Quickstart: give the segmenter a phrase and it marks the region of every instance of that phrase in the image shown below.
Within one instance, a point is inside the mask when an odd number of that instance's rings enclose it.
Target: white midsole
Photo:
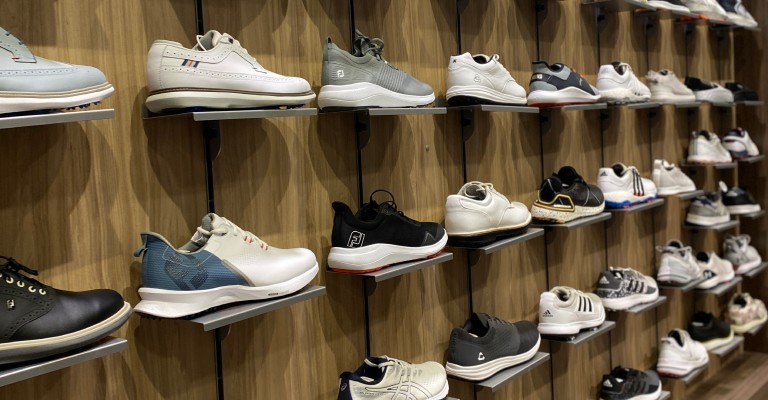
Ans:
[[[518,224],[500,227],[491,228],[482,230],[471,231],[465,232],[448,232],[448,236],[465,237],[469,237],[492,233],[498,232],[502,232],[510,230],[520,229],[530,224],[532,218],[530,214],[529,214],[526,220]]]
[[[357,248],[352,248],[332,247],[328,257],[328,264],[331,268],[352,271],[365,271],[374,269],[389,265],[425,258],[438,253],[446,246],[448,239],[447,233],[436,243],[431,245],[418,247],[399,246],[390,244],[380,243]]]
[[[696,100],[701,101],[713,103],[730,103],[734,101],[733,96],[730,92],[725,89],[721,89],[712,89],[700,91],[695,92]]]
[[[53,92],[50,97],[40,97],[46,95],[43,93],[38,95],[26,97],[22,96],[5,96],[0,91],[0,114],[38,110],[57,109],[62,109],[95,103],[100,101],[112,95],[114,88],[109,85],[100,90],[94,91],[88,91],[85,88],[86,93],[73,93],[65,95],[57,95]]]
[[[689,12],[688,8],[684,6],[680,6],[672,4],[666,1],[650,0],[648,2],[649,6],[650,5],[660,9],[672,10],[676,11]]]
[[[634,397],[627,398],[627,400],[656,400],[660,398],[662,391],[662,387],[663,386],[659,385],[656,391],[652,393],[637,395],[632,396]],[[600,400],[604,400],[601,396]]]
[[[461,378],[474,381],[484,380],[492,376],[502,370],[526,362],[535,356],[540,346],[541,338],[539,337],[536,345],[526,352],[513,356],[502,357],[477,366],[463,366],[451,363],[446,363],[446,370],[448,374]]]
[[[318,265],[316,263],[311,269],[285,282],[265,286],[255,287],[236,285],[225,286],[203,290],[177,291],[148,288],[142,288],[138,289],[141,300],[134,308],[138,312],[165,318],[177,318],[198,313],[214,307],[237,302],[261,300],[283,296],[296,292],[312,281],[319,271]]]
[[[696,189],[695,184],[690,186],[677,186],[657,187],[659,197],[660,196],[668,196],[695,191]]]
[[[657,371],[662,374],[682,377],[687,375],[697,369],[706,366],[710,360],[706,354],[701,358],[693,360],[668,360],[660,358],[657,365]]]
[[[708,155],[688,155],[687,161],[691,163],[704,164],[728,163],[732,162],[732,158],[723,156],[723,157],[712,156]]]
[[[722,338],[713,339],[702,343],[708,351],[713,350],[726,345],[730,343],[734,340],[734,332],[732,328],[728,337]]]
[[[764,324],[768,321],[768,317],[764,317],[764,318],[756,320],[751,321],[742,325],[731,325],[735,333],[745,333],[758,326]]]
[[[289,94],[252,94],[228,92],[213,92],[189,90],[154,94],[148,96],[145,105],[152,113],[159,113],[165,110],[200,107],[216,109],[236,109],[304,105],[316,97],[314,93],[293,95]]]
[[[651,96],[642,95],[635,93],[631,90],[626,88],[618,88],[603,90],[598,88],[600,92],[601,99],[610,103],[628,103],[644,102],[649,100]]]
[[[656,192],[650,193],[650,192],[642,196],[636,196],[632,193],[625,191],[618,191],[614,192],[604,192],[604,198],[606,202],[616,203],[620,203],[629,202],[634,203],[648,201],[656,198],[657,196]]]
[[[592,95],[576,87],[567,87],[557,91],[535,90],[528,94],[528,105],[545,104],[558,104],[581,103],[593,103],[599,101],[601,95]]]
[[[601,313],[597,318],[590,320],[576,321],[568,323],[538,323],[538,329],[541,334],[550,335],[574,335],[583,329],[593,328],[601,326],[605,320],[605,313],[601,307]]]
[[[761,211],[761,206],[758,204],[753,204],[749,205],[745,205],[727,206],[726,207],[731,214],[745,214],[757,212]]]
[[[498,91],[481,85],[474,85],[470,86],[453,86],[446,91],[446,99],[449,100],[454,97],[463,96],[482,99],[498,103],[518,105],[523,105],[527,104],[527,99],[525,96],[521,97],[507,94]]]
[[[717,275],[713,277],[698,284],[695,288],[702,289],[710,289],[720,284],[727,282],[735,278],[735,273],[731,270],[725,275]]]
[[[635,294],[619,298],[601,298],[604,307],[611,310],[625,310],[639,304],[648,303],[656,300],[659,294],[658,290],[651,294]]]
[[[652,95],[651,97],[652,101],[658,102],[664,104],[676,104],[691,103],[696,101],[696,97],[695,94],[677,94],[669,90],[657,86],[652,88],[651,89]]]
[[[759,259],[748,262],[737,266],[736,270],[736,274],[744,274],[758,267],[762,264],[762,260],[760,257]]]
[[[688,213],[686,217],[686,222],[690,224],[698,225],[703,226],[713,226],[722,223],[728,222],[730,219],[730,215],[716,216],[712,217],[696,215],[694,214]]]
[[[604,203],[597,207],[589,207],[575,206],[575,210],[573,212],[565,211],[558,211],[538,206],[535,202],[530,210],[533,218],[541,220],[552,221],[563,223],[583,217],[591,216],[599,214],[604,211],[605,205]]]
[[[426,106],[434,102],[435,98],[434,93],[423,96],[417,96],[394,92],[378,85],[372,83],[362,82],[348,85],[328,85],[322,86],[318,98],[318,106],[322,109],[330,107],[356,108],[359,107],[419,107]]]

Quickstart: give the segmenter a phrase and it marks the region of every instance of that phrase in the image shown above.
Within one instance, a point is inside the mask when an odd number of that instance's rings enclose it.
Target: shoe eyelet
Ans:
[[[12,277],[8,277],[7,276],[6,281],[8,284],[13,284],[14,280]]]
[[[16,281],[18,282],[16,283],[18,287],[25,287],[25,283],[24,282],[19,280],[20,281]]]
[[[41,295],[45,295],[47,294],[45,290],[44,289],[40,289],[39,292]]]
[[[34,293],[38,290],[36,289],[32,286],[31,286],[29,287],[28,288],[29,292]]]

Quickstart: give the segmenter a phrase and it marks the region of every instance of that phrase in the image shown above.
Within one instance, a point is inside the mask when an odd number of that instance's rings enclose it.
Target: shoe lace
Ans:
[[[32,293],[38,292],[42,295],[47,295],[46,290],[48,286],[41,283],[35,279],[27,276],[22,273],[37,276],[38,272],[30,268],[19,263],[19,262],[12,258],[0,256],[0,259],[6,260],[5,264],[0,265],[0,278],[3,278],[7,284],[16,284],[17,286],[22,288],[29,284],[28,290]]]
[[[6,38],[7,37],[12,37],[17,40],[19,45],[25,45],[25,43],[17,38],[13,36],[12,36],[11,32],[7,31],[5,33]]]
[[[388,358],[388,361],[378,364],[378,368],[382,368],[391,366],[395,366],[399,368],[401,372],[400,376],[404,378],[403,382],[408,382],[408,392],[410,392],[410,381],[411,383],[415,372],[413,366],[413,365],[398,359],[392,358]]]
[[[631,166],[626,168],[626,170],[632,173],[633,186],[634,196],[641,196],[645,195],[644,185],[641,177],[636,167]]]
[[[408,217],[403,212],[398,210],[397,205],[395,201],[394,195],[390,192],[386,190],[382,189],[378,189],[371,193],[369,199],[369,203],[363,204],[363,212],[373,210],[384,211],[381,209],[387,209],[389,214],[397,215],[404,220],[408,222],[416,225],[418,221]],[[377,203],[373,198],[375,194],[380,192],[385,193],[389,195],[391,199],[381,203]]]
[[[392,68],[397,69],[388,62],[382,55],[384,47],[384,43],[382,39],[378,38],[370,38],[363,35],[358,32],[357,34],[358,36],[355,40],[355,48],[360,49],[361,55],[369,54],[369,53]]]
[[[248,50],[241,46],[240,42],[228,33],[222,33],[219,42],[223,39],[227,39],[232,45],[236,47],[239,52],[244,56],[262,72],[267,72],[261,65],[254,57],[249,54]],[[206,49],[201,42],[201,40],[205,35],[197,35],[197,46],[202,49]]]
[[[492,183],[486,183],[478,181],[472,181],[468,183],[479,187],[480,188],[476,189],[486,194],[490,192],[496,192]]]
[[[238,226],[225,218],[219,217],[224,222],[223,225],[208,231],[200,227],[196,228],[198,232],[206,236],[209,236],[213,234],[221,236],[225,235],[232,231],[238,236],[243,237],[243,241],[248,244],[257,243],[262,249],[267,250],[269,249],[269,245],[254,234],[248,231],[243,230]]]

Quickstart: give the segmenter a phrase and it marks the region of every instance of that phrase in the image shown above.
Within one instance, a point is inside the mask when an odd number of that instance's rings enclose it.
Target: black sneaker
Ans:
[[[724,86],[733,93],[734,99],[735,102],[750,101],[759,101],[759,96],[756,92],[746,87],[740,83],[734,82],[729,82]]]
[[[474,381],[485,380],[502,370],[525,362],[534,357],[540,347],[540,335],[535,324],[528,321],[520,321],[513,324],[485,314],[473,314],[465,324],[463,328],[454,328],[451,333],[446,370],[448,374],[461,378]]]
[[[580,104],[595,103],[601,98],[598,90],[589,84],[585,78],[569,67],[563,64],[556,64],[550,65],[543,61],[532,62],[533,74],[529,86],[528,105],[538,107],[561,106],[571,104]]]
[[[730,343],[734,338],[734,334],[730,324],[722,320],[717,319],[710,313],[700,312],[696,312],[691,322],[688,327],[688,331],[693,339],[702,343],[707,350],[712,350]]]
[[[414,221],[398,210],[392,194],[382,189],[372,192],[370,199],[357,214],[353,214],[349,206],[341,202],[335,202],[331,205],[335,211],[334,224],[332,235],[332,246],[328,259],[328,265],[332,270],[340,272],[360,273],[371,272],[392,264],[433,257],[440,253],[447,243],[448,237],[444,228],[439,223]],[[378,192],[388,193],[393,199],[380,204],[373,200],[373,196]]]
[[[761,207],[759,203],[757,203],[751,193],[739,187],[731,187],[723,197],[722,201],[728,210],[730,214],[737,214],[735,215],[754,213],[761,211]]]
[[[591,216],[601,213],[606,208],[603,193],[597,186],[587,184],[574,168],[569,166],[565,166],[543,182],[539,191],[538,196],[531,209],[532,217],[540,221],[563,223],[582,217]]]
[[[605,308],[612,310],[626,310],[636,305],[651,302],[657,299],[659,294],[658,289],[652,279],[645,276],[636,271],[629,269],[616,269],[612,267],[607,271],[602,271],[598,278],[596,294],[600,297]]]
[[[122,326],[131,314],[131,307],[116,291],[104,289],[81,292],[69,292],[52,288],[26,275],[37,275],[36,271],[20,264],[12,258],[0,257],[5,263],[0,266],[0,300],[5,307],[0,307],[0,364],[24,362],[61,353],[93,343],[105,337]]]
[[[645,372],[633,369],[619,367],[614,368],[610,375],[604,375],[600,395],[600,400],[620,400],[643,399],[658,399],[661,394],[661,385],[660,380],[656,372],[650,370]]]

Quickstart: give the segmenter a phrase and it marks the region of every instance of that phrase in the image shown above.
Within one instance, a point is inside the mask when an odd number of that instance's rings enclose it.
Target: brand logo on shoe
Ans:
[[[479,361],[481,361],[485,360],[485,357],[483,353],[481,352],[480,351],[478,358]]]
[[[190,290],[199,288],[208,280],[208,273],[202,261],[192,255],[184,256],[173,253],[164,255],[167,257],[164,268],[167,275],[181,290]]]
[[[599,175],[602,177],[606,176],[607,177],[608,175],[606,171],[604,171]]]
[[[603,284],[606,285],[610,283],[604,275],[599,281],[599,284]]]
[[[340,387],[340,391],[344,392],[347,388],[347,384],[346,383],[342,383]]]
[[[7,306],[7,310],[14,310],[15,308],[15,301],[11,299],[10,299],[6,301]]]
[[[336,73],[336,77],[339,78],[343,78],[345,75],[343,70],[337,70]]]
[[[532,78],[534,80],[544,80],[544,75],[542,74],[534,74]]]
[[[716,275],[713,271],[709,270],[707,270],[703,272],[703,275],[705,279],[710,279],[716,276]]]
[[[542,315],[542,317],[553,317],[552,313],[548,310],[546,310]]]
[[[480,83],[481,82],[481,78],[479,74],[475,74],[473,79],[476,83]]]
[[[603,386],[610,388],[614,387],[613,386],[609,380],[605,380],[603,384]]]
[[[365,236],[366,235],[362,233],[357,231],[353,231],[348,241],[347,247],[351,248],[362,247],[364,240]]]

